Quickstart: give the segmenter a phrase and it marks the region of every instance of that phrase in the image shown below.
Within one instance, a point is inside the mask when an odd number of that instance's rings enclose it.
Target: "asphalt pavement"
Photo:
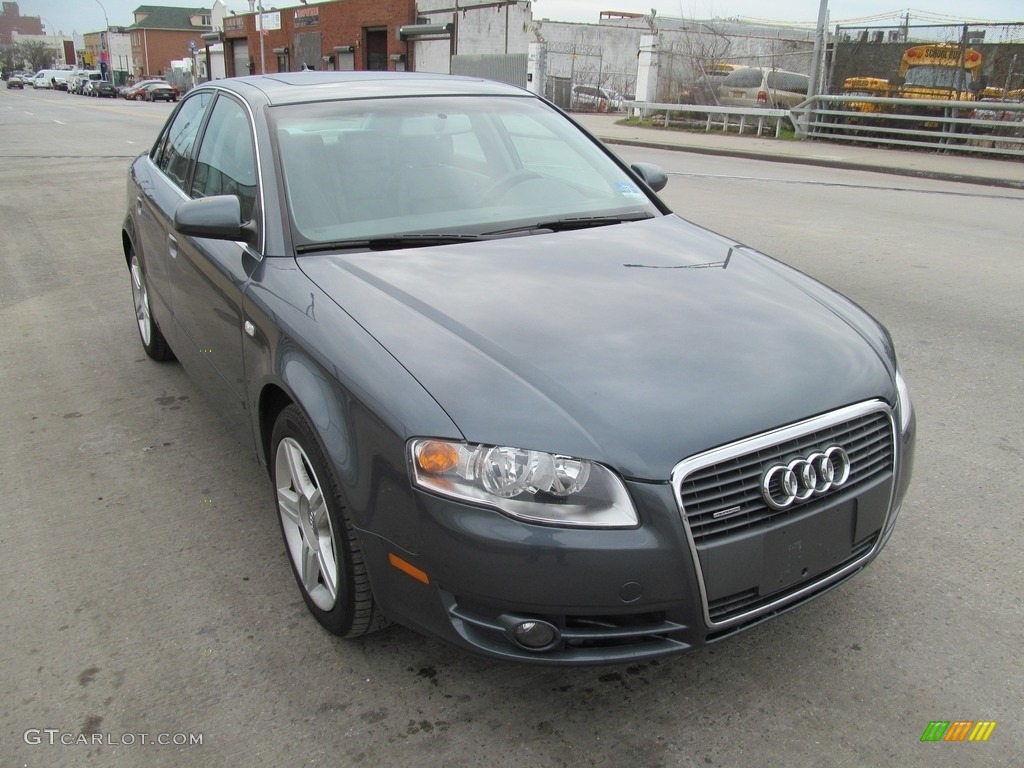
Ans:
[[[867,171],[1009,188],[1024,189],[1024,161],[989,157],[943,154],[937,151],[876,147],[822,140],[792,140],[727,133],[714,128],[707,132],[650,127],[624,124],[624,115],[618,114],[573,113],[573,118],[593,134],[607,143],[772,161]]]

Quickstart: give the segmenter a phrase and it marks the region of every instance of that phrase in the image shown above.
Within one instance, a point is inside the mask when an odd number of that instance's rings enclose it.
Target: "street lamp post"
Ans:
[[[108,73],[111,84],[114,84],[114,79],[112,65],[112,56],[110,52],[110,45],[109,41],[110,29],[109,21],[104,7],[100,0],[96,0],[97,4],[100,6],[104,16],[105,24],[105,31],[101,38],[101,64],[105,54],[106,58]]]
[[[54,45],[55,49],[54,56],[54,64],[55,66],[62,56],[61,46],[59,45],[55,26],[46,19],[40,16],[40,20],[44,22],[49,27],[54,38]]]

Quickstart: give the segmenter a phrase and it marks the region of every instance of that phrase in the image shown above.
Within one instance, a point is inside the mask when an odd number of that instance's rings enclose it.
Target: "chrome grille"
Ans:
[[[710,464],[701,465],[699,457],[686,473],[676,478],[678,495],[694,544],[698,546],[742,530],[765,526],[771,521],[797,514],[801,514],[830,503],[830,499],[838,493],[857,492],[893,470],[895,453],[893,424],[888,409],[881,407],[837,423],[825,425],[804,433],[793,429],[779,430],[780,440],[746,452],[716,460],[721,451],[713,451],[708,457]],[[844,448],[851,460],[850,478],[842,488],[829,491],[807,503],[794,505],[784,510],[774,510],[765,503],[761,493],[761,476],[768,466],[821,449],[835,443]]]

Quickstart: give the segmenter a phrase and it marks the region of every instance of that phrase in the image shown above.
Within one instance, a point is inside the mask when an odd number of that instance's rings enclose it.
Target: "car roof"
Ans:
[[[212,87],[228,89],[247,99],[259,98],[273,105],[282,104],[369,98],[437,95],[485,95],[535,97],[532,93],[513,85],[477,78],[427,73],[368,71],[304,71],[230,78],[213,81],[200,87]]]

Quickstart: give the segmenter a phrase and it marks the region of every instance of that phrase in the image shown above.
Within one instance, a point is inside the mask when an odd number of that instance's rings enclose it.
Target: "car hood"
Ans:
[[[298,259],[303,272],[380,342],[428,391],[469,441],[547,450],[605,462],[635,479],[666,480],[677,462],[695,453],[871,397],[895,402],[891,356],[886,331],[852,303],[813,280],[761,254],[671,216],[593,229],[398,251],[303,256]]]

